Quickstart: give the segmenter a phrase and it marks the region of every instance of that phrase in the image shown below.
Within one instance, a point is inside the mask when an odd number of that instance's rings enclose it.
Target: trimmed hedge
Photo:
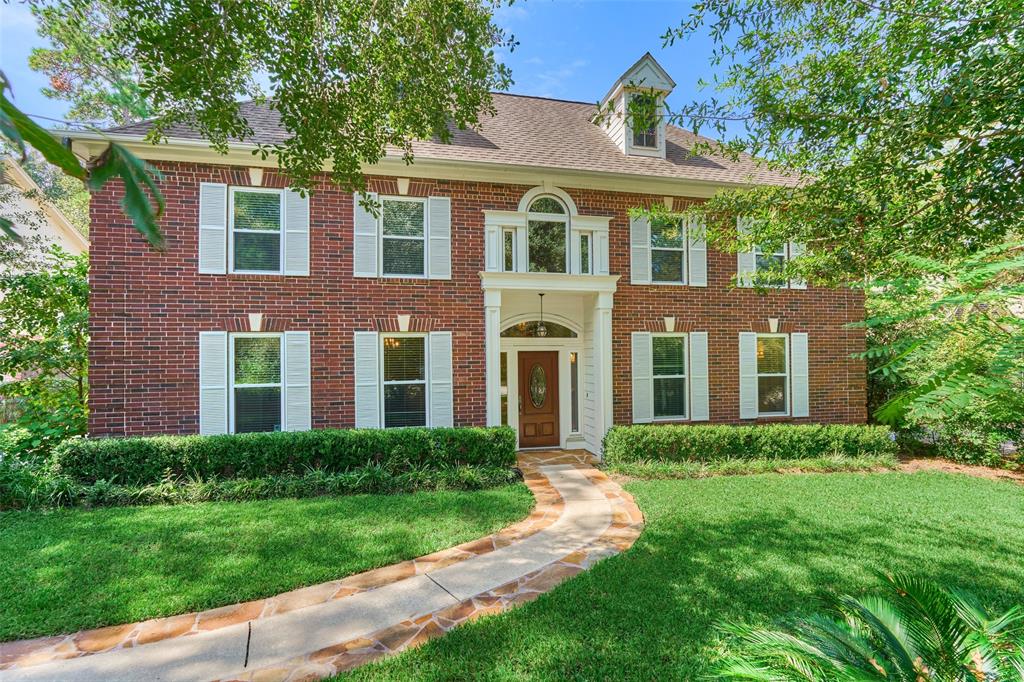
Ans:
[[[888,428],[862,425],[802,425],[773,424],[748,426],[706,425],[638,425],[613,427],[604,438],[604,460],[611,465],[644,461],[682,462],[689,461],[711,462],[728,460],[816,458],[837,455],[852,457],[863,456],[893,456],[896,452],[896,444]]]
[[[378,466],[394,472],[427,466],[442,467],[470,466],[511,467],[515,466],[515,432],[509,427],[489,428],[429,428],[321,430],[205,436],[171,436],[87,439],[72,439],[55,448],[51,459],[53,473],[86,484],[103,481],[132,486],[155,484],[170,477],[204,479],[250,479],[289,474],[301,474],[314,468],[329,473],[340,473],[370,466]]]

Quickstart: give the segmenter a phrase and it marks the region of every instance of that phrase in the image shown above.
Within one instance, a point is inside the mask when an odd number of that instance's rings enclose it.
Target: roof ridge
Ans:
[[[491,91],[491,95],[499,95],[529,99],[536,99],[541,100],[584,105],[597,106],[597,102],[589,102],[576,100],[572,100],[552,97],[531,95],[525,94],[497,91]]]

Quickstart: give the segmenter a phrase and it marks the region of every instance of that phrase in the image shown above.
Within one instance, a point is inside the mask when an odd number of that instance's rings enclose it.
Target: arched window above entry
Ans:
[[[551,196],[542,196],[536,199],[530,204],[529,211],[537,213],[566,214],[565,206],[557,199]]]
[[[543,195],[531,201],[527,218],[527,245],[529,272],[554,273],[568,273],[568,254],[569,220],[565,206],[555,196]]]
[[[501,332],[501,337],[512,338],[528,338],[541,337],[537,332],[540,323],[537,319],[518,323],[511,326]],[[546,338],[576,338],[578,334],[565,326],[555,322],[545,321],[544,325],[546,329]]]

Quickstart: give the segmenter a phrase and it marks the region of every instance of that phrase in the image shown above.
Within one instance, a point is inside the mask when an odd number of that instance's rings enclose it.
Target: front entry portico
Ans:
[[[604,433],[612,424],[612,386],[611,309],[618,276],[572,275],[557,273],[496,273],[480,272],[485,298],[486,389],[488,426],[506,424],[516,429],[519,448],[582,448],[599,455]],[[548,333],[540,336],[535,331],[541,318],[539,293],[545,294],[543,319]]]

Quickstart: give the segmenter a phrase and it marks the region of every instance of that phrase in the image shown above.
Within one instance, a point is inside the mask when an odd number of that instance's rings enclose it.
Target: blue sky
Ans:
[[[593,102],[601,98],[617,77],[646,51],[650,51],[678,84],[669,103],[677,105],[701,96],[696,87],[699,77],[710,78],[711,42],[704,35],[663,49],[661,37],[668,27],[677,25],[690,9],[689,2],[593,0],[517,0],[514,4],[499,10],[497,22],[515,36],[521,45],[502,57],[511,68],[515,82],[510,91],[514,93]],[[32,48],[44,44],[34,30],[34,21],[26,6],[16,0],[13,4],[0,3],[0,66],[13,84],[16,103],[26,112],[61,119],[67,108],[63,103],[45,98],[39,92],[46,80],[28,68],[27,58]]]

